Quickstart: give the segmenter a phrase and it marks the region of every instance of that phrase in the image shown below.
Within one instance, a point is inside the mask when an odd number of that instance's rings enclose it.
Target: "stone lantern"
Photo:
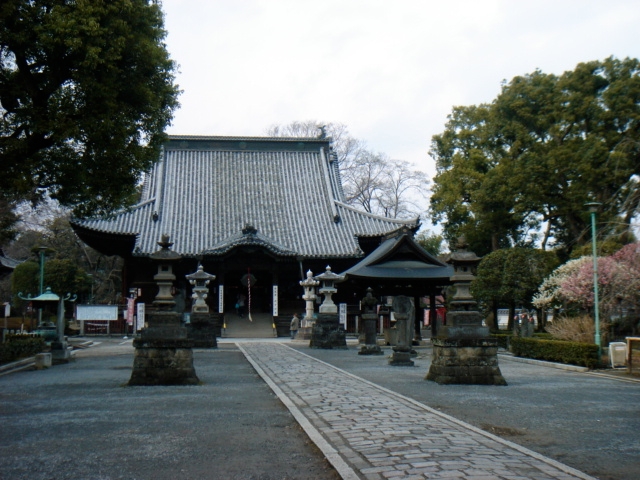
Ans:
[[[318,293],[324,295],[324,300],[319,309],[319,313],[316,321],[312,329],[310,345],[313,348],[321,348],[325,349],[340,348],[347,348],[346,341],[345,331],[340,328],[338,312],[337,307],[333,301],[332,297],[337,291],[334,284],[344,280],[345,276],[336,274],[332,272],[328,265],[324,273],[315,277],[315,279],[323,284]]]
[[[446,325],[440,328],[436,337],[432,338],[433,350],[432,362],[426,379],[442,384],[466,384],[507,385],[498,366],[497,351],[497,339],[490,337],[488,327],[482,326],[482,316],[477,309],[477,304],[470,293],[470,285],[474,278],[473,271],[481,259],[472,252],[468,251],[465,239],[461,237],[456,246],[456,250],[451,256],[448,262],[455,268],[451,280],[455,288],[455,293],[449,303],[449,308],[446,315]]]
[[[192,286],[192,297],[194,300],[191,311],[191,317],[187,329],[188,338],[194,342],[194,347],[199,348],[208,348],[217,347],[216,332],[217,334],[217,325],[210,312],[206,300],[209,290],[208,286],[211,281],[215,280],[216,276],[203,271],[203,266],[199,264],[197,272],[184,276]]]
[[[142,330],[139,338],[135,338],[133,344],[135,348],[133,368],[128,385],[195,385],[199,383],[193,364],[193,341],[187,337],[187,329],[181,324],[182,314],[171,310],[176,306],[172,291],[175,278],[171,266],[181,258],[180,254],[169,249],[172,245],[168,235],[163,235],[158,245],[162,248],[149,256],[158,264],[157,274],[153,277],[158,285],[158,292],[153,303],[154,308],[147,311],[147,326]]]
[[[208,287],[210,281],[215,280],[216,276],[205,272],[202,265],[199,265],[197,270],[195,273],[187,275],[185,277],[193,287],[192,289],[193,293],[191,297],[195,300],[192,306],[192,313],[209,313],[209,308],[205,301],[208,295],[209,288]]]
[[[172,309],[175,305],[175,300],[172,292],[173,284],[177,277],[173,274],[172,267],[174,263],[181,259],[181,255],[169,249],[174,244],[169,241],[169,236],[165,234],[161,236],[161,241],[156,243],[162,248],[149,256],[152,260],[156,261],[158,265],[157,270],[157,274],[153,277],[158,286],[158,292],[153,303],[156,306],[163,309]]]
[[[446,326],[441,327],[438,337],[442,336],[459,338],[464,337],[489,337],[489,328],[482,325],[482,315],[477,309],[477,303],[470,292],[470,286],[475,277],[474,272],[481,259],[473,252],[467,250],[468,245],[462,236],[456,244],[456,251],[451,254],[447,262],[453,266],[454,274],[450,277],[455,289],[455,293],[449,302]]]
[[[317,291],[324,296],[324,300],[319,309],[319,313],[333,314],[337,314],[338,310],[337,307],[333,301],[332,297],[337,291],[334,284],[344,280],[345,276],[333,273],[328,265],[324,273],[315,277],[318,280],[322,283],[322,287]]]
[[[310,340],[312,333],[312,328],[315,323],[314,314],[314,303],[317,297],[315,293],[315,289],[320,283],[318,280],[314,279],[312,271],[308,270],[307,275],[305,280],[298,282],[304,288],[304,293],[302,297],[305,302],[305,315],[302,319],[299,331],[296,337],[296,340],[301,341]]]

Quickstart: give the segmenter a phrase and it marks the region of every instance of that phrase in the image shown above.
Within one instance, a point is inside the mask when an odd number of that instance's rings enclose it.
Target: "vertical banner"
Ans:
[[[137,321],[136,330],[138,331],[143,329],[144,328],[145,320],[145,303],[141,303],[143,302],[137,304]]]
[[[272,315],[275,317],[279,316],[278,315],[278,285],[273,285],[273,298],[272,303],[273,307],[273,311]]]
[[[218,313],[224,313],[224,285],[220,284],[218,290]]]
[[[347,304],[345,303],[340,303],[339,306],[339,321],[342,326],[346,331],[347,323]]]
[[[127,298],[127,306],[126,317],[127,325],[133,325],[134,312],[135,304],[135,298]]]

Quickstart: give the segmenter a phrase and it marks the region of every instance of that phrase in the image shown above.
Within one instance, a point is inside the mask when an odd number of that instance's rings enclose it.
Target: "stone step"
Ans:
[[[250,321],[247,315],[240,317],[234,313],[225,315],[226,329],[223,334],[224,337],[233,338],[270,338],[274,337],[273,323],[273,318],[270,314],[262,313],[252,313]]]

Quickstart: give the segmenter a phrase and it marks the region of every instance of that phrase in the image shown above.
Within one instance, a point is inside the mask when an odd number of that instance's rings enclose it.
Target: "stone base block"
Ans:
[[[360,355],[383,355],[384,353],[380,347],[380,346],[376,344],[374,345],[362,345],[358,353]]]
[[[310,343],[310,348],[333,349],[346,349],[347,347],[345,331],[340,327],[338,315],[326,314],[319,314],[313,327]]]
[[[187,338],[193,342],[193,348],[217,348],[217,344],[216,333],[217,335],[216,323],[209,313],[202,313],[194,312],[191,316],[191,323],[187,327]]]
[[[51,351],[52,363],[53,365],[69,363],[71,360],[71,350],[68,345],[66,341],[62,342],[51,342]]]
[[[304,341],[310,341],[312,336],[312,328],[314,327],[301,327],[296,335],[295,341],[299,341],[297,340]]]
[[[406,346],[397,346],[393,348],[393,353],[389,361],[389,365],[396,366],[414,366],[414,363],[411,359],[411,349]]]
[[[199,383],[193,364],[192,342],[186,339],[182,340],[165,341],[155,340],[147,341],[140,339],[134,339],[134,345],[135,349],[133,370],[128,385],[195,385]]]
[[[35,367],[38,371],[46,368],[50,368],[52,365],[52,353],[40,353],[35,356]]]
[[[428,373],[425,379],[441,384],[466,384],[489,385],[507,385],[506,381],[500,371],[497,359],[497,340],[491,338],[469,339],[451,339],[433,338],[433,359]]]

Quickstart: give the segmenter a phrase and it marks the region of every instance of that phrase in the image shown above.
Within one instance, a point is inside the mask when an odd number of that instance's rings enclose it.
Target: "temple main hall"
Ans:
[[[126,262],[123,274],[125,294],[134,288],[140,295],[138,301],[151,303],[158,289],[153,279],[156,267],[148,256],[159,250],[158,243],[163,235],[168,235],[174,251],[183,257],[173,268],[176,278],[176,310],[187,312],[191,306],[191,286],[184,276],[195,272],[199,265],[217,277],[210,286],[207,302],[211,310],[223,316],[236,310],[238,299],[243,298],[247,309],[273,317],[274,323],[304,309],[300,284],[309,269],[316,275],[323,273],[328,265],[334,273],[345,272],[364,260],[386,241],[404,236],[413,246],[408,254],[395,251],[394,255],[410,255],[413,268],[422,261],[428,274],[419,281],[399,283],[386,278],[379,282],[374,278],[356,277],[340,286],[334,300],[338,303],[357,304],[369,287],[390,290],[376,291],[377,295],[391,294],[395,286],[411,287],[412,295],[430,296],[448,283],[451,268],[423,252],[417,255],[411,239],[420,226],[419,219],[392,219],[366,213],[346,204],[337,160],[329,138],[169,136],[157,163],[144,179],[140,201],[126,210],[105,218],[75,219],[71,225],[84,242],[104,254],[122,256]]]

